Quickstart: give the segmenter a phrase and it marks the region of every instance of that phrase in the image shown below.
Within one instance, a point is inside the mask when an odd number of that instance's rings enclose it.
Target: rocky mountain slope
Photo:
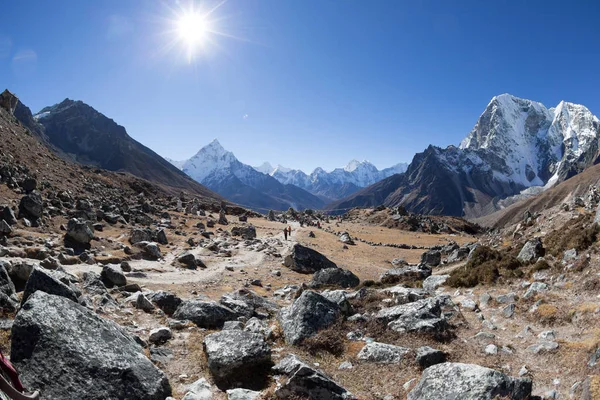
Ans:
[[[343,168],[337,168],[330,172],[328,172],[321,168],[316,168],[311,174],[307,174],[300,170],[291,169],[279,165],[274,168],[269,163],[265,163],[255,169],[260,172],[268,174],[272,176],[282,183],[287,184],[292,184],[308,191],[318,196],[326,201],[332,201],[340,199],[350,195],[360,190],[360,188],[366,187],[395,174],[401,173],[405,171],[408,164],[402,163],[396,165],[379,171],[373,164],[368,161],[362,161],[352,160]]]
[[[537,187],[546,189],[579,173],[598,161],[598,141],[600,134],[600,121],[584,106],[562,101],[557,107],[548,109],[540,103],[504,94],[492,99],[472,130],[458,147],[450,146],[445,149],[431,146],[414,157],[405,174],[388,178],[341,200],[327,205],[328,209],[343,209],[357,206],[402,205],[411,211],[429,214],[440,214],[476,217],[488,214],[501,208],[500,200],[519,194],[525,189]]]
[[[129,136],[124,128],[83,102],[66,99],[60,103],[43,109],[33,117],[27,107],[17,108],[15,115],[30,130],[59,150],[59,154],[67,156],[80,163],[95,166],[113,171],[123,171],[156,183],[192,192],[199,195],[218,198],[219,196],[192,180],[153,151],[138,142]]]
[[[306,208],[317,209],[321,208],[324,203],[321,199],[298,187],[290,184],[283,184],[270,175],[264,174],[247,165],[242,163],[230,152],[224,149],[216,139],[208,145],[204,147],[190,159],[183,161],[170,161],[190,177],[230,200],[247,207],[265,212],[270,209],[277,210],[286,210],[290,207],[301,210]]]

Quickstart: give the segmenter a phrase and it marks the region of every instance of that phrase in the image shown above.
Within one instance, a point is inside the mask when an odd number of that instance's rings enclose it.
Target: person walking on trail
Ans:
[[[287,228],[284,227],[283,231],[285,240],[287,241],[288,239],[288,232]]]
[[[291,233],[292,231],[291,226],[288,226],[288,237],[289,235],[291,239]]]

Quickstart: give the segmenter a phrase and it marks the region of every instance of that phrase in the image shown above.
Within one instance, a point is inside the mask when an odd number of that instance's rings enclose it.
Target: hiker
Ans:
[[[291,239],[291,233],[292,231],[291,226],[288,226],[288,234],[290,237]]]
[[[288,232],[287,228],[284,227],[283,231],[285,240],[287,241],[288,239]]]
[[[320,221],[317,221],[317,228],[320,229],[321,229],[321,226]]]

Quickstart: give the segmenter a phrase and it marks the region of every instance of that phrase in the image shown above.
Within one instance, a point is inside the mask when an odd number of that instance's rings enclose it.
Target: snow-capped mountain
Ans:
[[[269,209],[280,210],[287,210],[290,206],[296,209],[319,208],[323,207],[323,201],[304,190],[293,185],[283,184],[271,176],[260,172],[248,165],[242,163],[235,157],[233,153],[223,148],[216,138],[190,159],[182,161],[169,161],[195,180],[203,184],[228,199],[241,205],[264,212]]]
[[[537,187],[548,188],[584,170],[598,161],[598,146],[600,135],[600,120],[584,106],[562,101],[555,108],[547,108],[540,103],[505,94],[492,98],[471,131],[458,147],[453,146],[443,149],[432,146],[415,156],[405,174],[388,178],[328,206],[330,209],[356,206],[391,205],[403,205],[413,212],[455,215],[478,216],[495,211],[499,207],[499,200],[516,195],[528,188]]]
[[[328,172],[321,168],[316,168],[310,175],[298,170],[283,167],[279,165],[274,168],[268,163],[254,168],[258,171],[269,174],[283,184],[292,184],[308,191],[326,200],[332,201],[349,195],[357,191],[361,188],[371,185],[394,174],[405,172],[408,164],[402,163],[379,171],[373,164],[368,161],[362,161],[352,160],[344,168],[337,168],[330,172]]]

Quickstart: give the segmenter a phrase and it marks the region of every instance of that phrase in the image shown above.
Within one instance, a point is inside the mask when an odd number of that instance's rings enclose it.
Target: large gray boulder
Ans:
[[[293,304],[288,307],[282,309],[278,316],[278,319],[284,333],[286,343],[293,345],[298,343],[305,339],[314,335],[320,330],[332,325],[340,315],[340,309],[338,305],[315,292],[307,290],[303,292],[299,298],[295,300]]]
[[[93,312],[65,298],[38,291],[30,296],[17,315],[13,325],[11,337],[11,360],[21,372],[21,378],[26,387],[40,390],[45,399],[87,399],[139,399],[162,400],[171,395],[171,388],[165,375],[146,358],[142,348],[133,337],[115,323],[100,317]]]
[[[271,349],[262,335],[239,330],[225,330],[204,337],[204,350],[207,356],[209,369],[218,387],[224,389],[240,387],[250,389],[261,389],[265,386],[272,363],[271,358]]]
[[[442,363],[427,368],[423,373],[419,382],[408,395],[408,400],[492,400],[500,397],[515,400],[523,400],[530,398],[532,387],[532,380],[526,379],[512,378],[500,372],[473,364],[451,363]]]
[[[284,258],[284,265],[294,271],[307,274],[316,272],[319,270],[329,268],[337,268],[337,265],[322,254],[314,250],[296,243],[292,249],[291,253]]]
[[[37,220],[42,216],[43,208],[43,203],[41,195],[36,191],[34,191],[21,198],[19,206],[19,214],[20,218],[29,218],[33,220]]]
[[[358,286],[361,280],[353,273],[351,271],[339,268],[328,268],[316,271],[308,285],[308,287],[317,288],[325,286],[337,286],[345,288],[350,288]]]
[[[277,389],[275,393],[277,397],[281,399],[294,398],[303,398],[323,400],[341,400],[356,399],[353,395],[344,388],[335,382],[324,373],[301,361],[297,356],[290,354],[281,360],[277,365],[273,367],[274,372],[288,377],[287,381]]]
[[[394,331],[403,332],[421,332],[440,333],[447,329],[449,325],[444,312],[444,308],[452,308],[454,305],[448,296],[436,296],[438,297],[419,300],[414,302],[381,309],[376,316],[377,319],[388,323],[388,327]]]
[[[430,250],[425,252],[424,252],[421,257],[421,263],[433,267],[440,265],[441,261],[441,251],[437,250]]]
[[[110,288],[116,286],[120,287],[127,285],[127,280],[123,272],[118,267],[109,265],[104,265],[101,274],[101,278],[106,287]]]
[[[151,242],[153,238],[152,236],[152,232],[150,230],[146,229],[133,229],[131,232],[130,236],[129,241],[131,244],[136,244],[140,242]]]
[[[35,266],[26,284],[22,298],[22,305],[26,302],[31,295],[37,291],[41,291],[47,293],[63,297],[75,302],[77,302],[81,293],[77,288],[66,283],[61,282],[60,277],[57,273]]]
[[[163,291],[158,291],[152,293],[148,295],[149,300],[156,304],[165,314],[169,315],[173,315],[182,302],[181,298],[176,295],[175,294]]]
[[[395,268],[390,269],[381,275],[380,279],[381,283],[390,284],[405,282],[410,282],[414,281],[423,280],[430,276],[432,272],[431,268],[425,264],[421,263],[421,264]]]
[[[92,239],[94,239],[94,234],[91,228],[87,222],[76,218],[73,218],[68,221],[67,226],[66,238],[76,244],[85,246],[89,244]]]
[[[526,242],[519,253],[518,257],[517,257],[519,261],[526,263],[534,262],[540,257],[544,257],[545,251],[542,242],[540,238],[535,238]]]
[[[184,301],[177,309],[173,315],[174,319],[184,320],[188,320],[194,323],[199,327],[209,329],[222,328],[225,321],[236,320],[239,315],[232,310],[222,305],[212,301],[190,300],[188,301]]]
[[[425,290],[429,291],[433,291],[444,284],[446,282],[450,275],[431,275],[424,280],[422,285]]]
[[[370,342],[365,345],[357,355],[358,359],[368,362],[382,364],[398,364],[412,351],[409,349],[404,347],[392,345],[384,343],[374,342]]]

